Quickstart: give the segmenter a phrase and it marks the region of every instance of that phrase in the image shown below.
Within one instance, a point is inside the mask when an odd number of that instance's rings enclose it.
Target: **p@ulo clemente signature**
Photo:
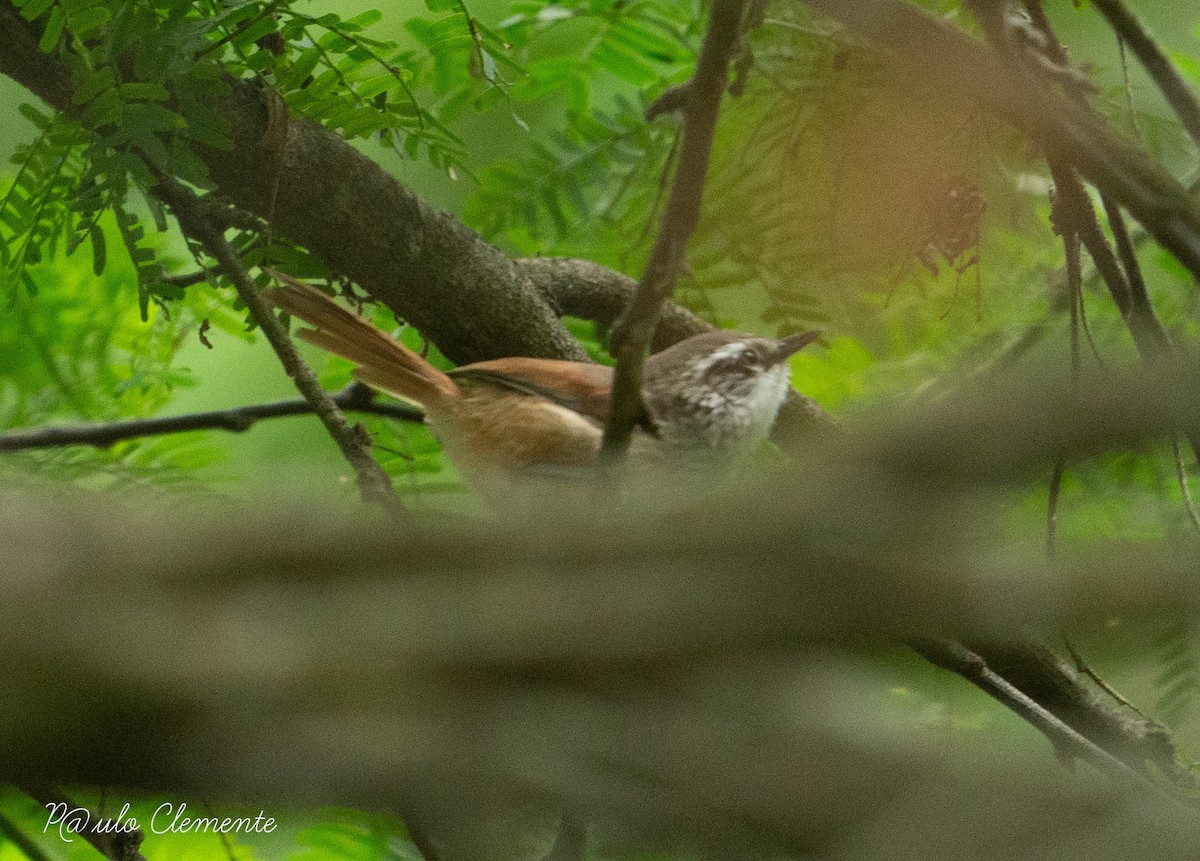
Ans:
[[[229,817],[204,816],[196,817],[186,815],[187,804],[165,802],[154,809],[149,822],[149,831],[155,834],[178,833],[268,833],[275,830],[277,821],[260,810],[257,816]],[[142,825],[130,812],[130,803],[125,803],[115,817],[102,817],[85,807],[70,805],[64,802],[46,803],[48,815],[43,834],[55,828],[64,842],[73,842],[76,835],[85,834],[92,835],[136,832]]]

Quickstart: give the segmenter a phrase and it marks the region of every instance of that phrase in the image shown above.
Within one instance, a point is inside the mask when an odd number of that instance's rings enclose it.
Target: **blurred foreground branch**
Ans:
[[[837,846],[857,858],[903,816],[927,825],[931,808],[1041,841],[1095,827],[1099,809],[1112,838],[1095,857],[1116,857],[1131,847],[1120,828],[1141,834],[1160,858],[1200,849],[1200,829],[1147,825],[1145,808],[1080,776],[1053,776],[1028,761],[957,767],[956,756],[985,757],[983,737],[950,744],[885,712],[848,719],[830,703],[863,703],[851,647],[919,636],[1005,644],[1018,635],[1101,625],[1113,615],[1200,611],[1200,575],[1194,545],[1141,544],[1100,546],[1091,555],[1065,553],[1049,572],[1039,539],[1022,544],[996,532],[989,511],[1063,450],[1077,457],[1161,437],[1200,408],[1200,392],[1176,382],[1192,374],[1105,380],[1066,399],[1061,388],[1000,387],[917,413],[891,412],[844,439],[814,444],[809,457],[771,486],[656,514],[546,513],[512,523],[414,524],[401,535],[382,518],[374,522],[279,501],[207,520],[80,501],[13,499],[0,510],[0,583],[8,611],[0,635],[0,736],[0,771],[18,780],[76,781],[231,796],[387,804],[418,778],[476,786],[501,779],[556,798],[609,830],[634,838],[786,849]],[[909,824],[911,845],[955,858],[948,833]]]

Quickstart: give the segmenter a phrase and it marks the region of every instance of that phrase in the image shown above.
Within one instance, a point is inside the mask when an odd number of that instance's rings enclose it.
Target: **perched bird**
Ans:
[[[298,336],[357,365],[353,375],[362,382],[419,405],[452,461],[469,478],[587,467],[596,462],[610,401],[613,369],[598,364],[535,358],[511,357],[473,363],[443,373],[420,356],[312,286],[279,273],[283,286],[263,291],[270,302],[311,326],[297,331]],[[728,464],[757,449],[768,435],[789,388],[788,358],[819,336],[813,330],[778,340],[717,330],[695,335],[647,358],[643,375],[644,431],[635,442],[633,455],[680,465]]]
[[[526,501],[541,506],[539,495],[512,491],[514,477],[578,472],[595,465],[611,400],[612,369],[598,364],[523,357],[504,358],[464,365],[446,373],[315,288],[278,273],[283,286],[263,292],[270,301],[312,328],[299,328],[298,337],[355,363],[354,376],[364,383],[419,405],[454,465],[502,511],[523,511]],[[813,331],[778,340],[712,330],[692,337],[647,358],[643,375],[644,418],[629,455],[642,477],[649,485],[669,486],[675,493],[683,476],[704,475],[703,466],[727,467],[758,448],[766,438],[789,389],[788,357],[818,337]],[[555,845],[574,829],[556,801],[501,785],[465,785],[440,775],[416,782],[401,811],[408,828],[427,856],[457,861],[492,861],[503,858],[531,861],[547,858]],[[549,499],[558,507],[595,502],[591,495],[578,500],[560,482]],[[672,482],[658,482],[659,467],[670,470]]]

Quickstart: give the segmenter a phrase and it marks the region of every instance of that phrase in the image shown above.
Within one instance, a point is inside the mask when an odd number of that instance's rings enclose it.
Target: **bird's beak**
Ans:
[[[817,339],[822,333],[817,330],[809,330],[778,340],[770,358],[770,364],[773,365],[781,363]]]

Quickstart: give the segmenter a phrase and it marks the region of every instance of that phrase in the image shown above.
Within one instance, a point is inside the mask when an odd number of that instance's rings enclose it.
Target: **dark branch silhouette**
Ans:
[[[216,225],[205,213],[202,202],[189,190],[172,177],[158,173],[155,194],[171,207],[185,235],[199,242],[216,260],[222,272],[231,282],[299,391],[310,404],[356,475],[360,492],[364,500],[395,511],[400,510],[400,504],[390,478],[370,453],[362,434],[348,423],[338,405],[321,386],[315,374],[299,354],[286,329],[260,294],[240,258],[225,238],[223,228]]]
[[[201,430],[219,430],[238,433],[247,431],[261,420],[313,414],[315,409],[309,401],[298,399],[181,415],[79,425],[60,426],[12,431],[0,434],[0,452],[82,445],[104,448],[124,440]],[[414,422],[423,422],[423,412],[406,404],[375,401],[372,390],[358,383],[351,384],[330,398],[341,410]]]
[[[1150,32],[1122,0],[1093,0],[1094,5],[1104,16],[1122,41],[1131,48],[1149,75],[1155,82],[1196,146],[1200,148],[1200,101],[1194,91],[1155,40]]]
[[[698,223],[712,144],[721,102],[727,86],[730,61],[740,38],[746,0],[714,0],[705,37],[682,107],[683,125],[676,172],[658,233],[638,289],[614,328],[612,340],[615,363],[611,410],[604,430],[601,453],[604,460],[615,463],[624,457],[634,427],[642,415],[642,366],[650,347],[663,303],[671,296],[686,255],[687,244]]]

